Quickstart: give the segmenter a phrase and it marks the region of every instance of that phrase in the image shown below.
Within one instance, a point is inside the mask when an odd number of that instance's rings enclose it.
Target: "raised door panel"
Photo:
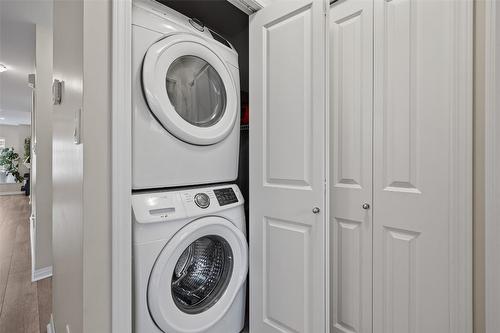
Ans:
[[[470,119],[471,111],[470,100],[471,88],[467,85],[468,73],[472,69],[469,55],[471,1],[374,0],[374,159],[373,180],[374,188],[373,245],[374,333],[396,332],[425,333],[467,332],[470,324],[469,300],[470,248],[470,202],[467,198],[470,181]]]
[[[418,93],[416,89],[417,70],[415,52],[417,44],[417,36],[414,22],[416,18],[415,0],[391,0],[385,1],[384,8],[386,18],[383,23],[384,42],[383,47],[385,51],[382,83],[382,98],[384,118],[383,143],[385,190],[396,191],[418,192],[416,175],[416,126],[417,116],[416,112],[417,102],[416,97]]]
[[[383,269],[385,278],[383,285],[383,291],[382,296],[384,300],[383,318],[379,318],[383,321],[384,332],[415,333],[416,321],[416,286],[415,282],[416,268],[416,254],[418,233],[387,228],[384,229],[383,248]]]
[[[250,126],[250,217],[249,225],[250,245],[250,331],[261,333],[297,333],[324,332],[326,328],[326,288],[325,184],[325,153],[325,89],[324,50],[325,20],[323,2],[319,0],[275,2],[250,17],[250,103],[252,110],[252,119]],[[314,206],[319,208],[316,214],[312,211]]]
[[[362,36],[363,20],[366,20],[366,13],[360,10],[333,22],[332,31],[332,52],[333,60],[331,64],[335,75],[332,81],[333,91],[332,101],[333,105],[333,111],[336,141],[334,146],[336,159],[334,161],[335,165],[335,186],[347,186],[361,188],[362,161],[363,133],[362,113],[363,109],[363,87],[362,74],[363,66],[362,59],[364,46]]]
[[[312,65],[311,59],[312,53],[312,37],[311,6],[305,6],[297,11],[264,25],[263,34],[264,57],[263,68],[266,85],[263,98],[264,118],[265,179],[268,186],[294,186],[307,189],[310,185],[312,156],[312,140],[311,135],[312,127],[312,87],[311,83]],[[290,36],[293,36],[293,43],[290,43]]]
[[[366,295],[362,295],[362,274],[367,270],[362,266],[365,259],[366,261],[366,247],[362,240],[363,233],[362,226],[362,222],[342,219],[335,219],[331,226],[333,231],[331,240],[332,244],[332,261],[335,266],[331,289],[335,290],[335,297],[332,298],[332,332],[338,333],[355,332],[360,332],[362,325],[362,302]]]
[[[264,280],[264,301],[263,306],[264,322],[278,331],[287,332],[310,332],[311,328],[311,307],[312,283],[309,273],[312,267],[310,250],[311,234],[311,226],[300,222],[279,220],[269,218],[265,220],[264,245]]]
[[[373,104],[372,100],[373,80],[373,51],[372,2],[364,0],[352,0],[335,3],[331,6],[329,18],[330,82],[330,191],[331,207],[330,222],[331,298],[330,331],[336,333],[371,332],[371,212],[362,208],[364,203],[371,204],[372,173],[372,122]]]

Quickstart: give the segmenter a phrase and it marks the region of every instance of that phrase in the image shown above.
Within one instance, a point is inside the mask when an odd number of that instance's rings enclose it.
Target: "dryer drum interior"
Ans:
[[[233,267],[233,254],[230,246],[226,240],[219,236],[210,235],[199,238],[189,245],[179,258],[173,272],[171,290],[174,301],[178,308],[185,313],[194,314],[200,313],[208,309],[215,304],[224,292],[231,278]]]
[[[222,80],[215,69],[207,62],[199,57],[189,55],[185,55],[176,59],[170,66],[167,72],[166,83],[166,87],[168,96],[177,113],[186,121],[195,126],[202,127],[210,127],[219,121],[225,113],[226,105],[226,91]]]

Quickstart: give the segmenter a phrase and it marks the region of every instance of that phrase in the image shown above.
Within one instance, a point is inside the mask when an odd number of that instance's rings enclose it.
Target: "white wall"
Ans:
[[[111,0],[84,1],[84,55],[83,60],[84,78],[83,85],[84,93],[83,110],[84,178],[83,188],[84,202],[83,210],[84,222],[84,238],[83,242],[84,256],[83,260],[84,270],[84,332],[101,333],[111,333],[111,170],[111,34]]]
[[[34,213],[36,223],[34,249],[33,267],[35,271],[52,265],[52,67],[53,55],[52,26],[37,24],[36,29],[36,87],[33,129],[33,137],[36,142],[36,155],[34,155],[32,168],[34,176],[34,184],[32,193],[36,209],[31,213]]]
[[[24,139],[31,136],[31,126],[27,125],[0,125],[0,138],[5,138],[6,142],[6,147],[14,147],[15,152],[19,154],[21,160],[25,159],[24,158]],[[22,184],[0,184],[0,192],[15,192],[20,191]],[[21,162],[19,170],[21,176],[29,171]]]
[[[65,81],[62,103],[53,107],[53,278],[52,282],[53,298],[53,313],[56,332],[66,332],[67,325],[72,333],[83,333],[83,169],[83,145],[74,145],[73,140],[73,124],[74,114],[77,109],[81,108],[83,99],[83,1],[79,0],[72,1],[54,1],[53,78]]]
[[[53,310],[56,332],[66,332],[66,324],[72,333],[111,333],[111,249],[110,136],[111,92],[110,88],[111,64],[111,0],[93,1],[69,0],[54,2],[54,77],[64,81],[64,93],[61,105],[54,106],[53,119],[53,265]],[[74,116],[76,111],[82,107],[82,144],[73,144]]]

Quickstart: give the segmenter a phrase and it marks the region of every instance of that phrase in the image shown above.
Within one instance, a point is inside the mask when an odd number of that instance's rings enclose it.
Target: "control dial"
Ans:
[[[210,203],[210,199],[208,195],[204,193],[199,193],[195,195],[194,200],[197,206],[203,209],[209,207]]]

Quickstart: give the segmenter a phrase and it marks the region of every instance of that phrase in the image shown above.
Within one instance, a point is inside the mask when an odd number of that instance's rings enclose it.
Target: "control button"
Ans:
[[[197,206],[203,209],[209,207],[210,203],[210,199],[208,195],[204,193],[199,193],[195,195],[194,200]]]

